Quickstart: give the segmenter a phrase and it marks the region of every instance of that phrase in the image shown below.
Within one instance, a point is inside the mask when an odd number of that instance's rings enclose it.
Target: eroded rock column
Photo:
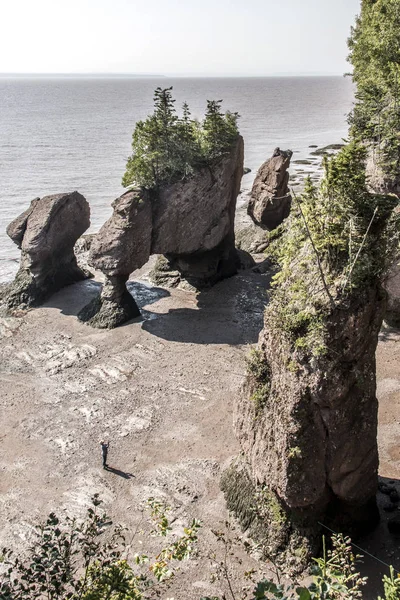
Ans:
[[[113,214],[92,240],[88,262],[96,269],[101,271],[105,278],[101,294],[92,300],[78,315],[80,319],[95,327],[102,328],[112,328],[122,324],[140,315],[139,308],[126,287],[126,282],[132,272],[141,267],[148,261],[150,254],[152,227],[152,212],[150,200],[147,193],[138,189],[127,192],[113,202]]]
[[[153,233],[151,254],[165,254],[173,271],[177,270],[188,283],[195,288],[200,289],[213,285],[220,280],[233,275],[237,272],[239,261],[235,247],[234,228],[236,205],[243,173],[244,147],[242,136],[238,136],[229,153],[213,165],[201,169],[187,180],[164,186],[159,189],[153,204]],[[163,281],[167,278],[165,270],[159,276]],[[159,275],[154,273],[156,281]]]
[[[20,307],[24,308],[39,305],[55,292],[65,286],[90,276],[90,274],[78,267],[74,251],[74,245],[77,240],[90,226],[90,208],[85,198],[77,192],[35,198],[32,202],[31,206],[8,226],[7,232],[10,237],[21,249],[20,267],[13,283],[5,290],[3,301],[9,310]]]
[[[280,148],[276,148],[271,158],[264,162],[258,171],[254,181],[249,201],[247,212],[256,224],[269,230],[272,230],[279,226],[290,214],[291,204],[292,200],[288,186],[289,182],[289,173],[288,171],[292,154],[292,150],[281,151]]]
[[[304,568],[308,560],[318,552],[323,531],[320,522],[336,531],[349,531],[355,535],[376,525],[378,514],[375,498],[378,480],[377,417],[375,352],[385,307],[385,292],[378,288],[369,288],[348,306],[338,306],[329,317],[326,336],[328,352],[311,362],[299,360],[299,356],[270,321],[267,313],[264,328],[259,337],[259,348],[251,363],[248,377],[235,411],[235,427],[245,458],[237,461],[223,476],[222,486],[226,494],[228,505],[272,555],[295,571]]]

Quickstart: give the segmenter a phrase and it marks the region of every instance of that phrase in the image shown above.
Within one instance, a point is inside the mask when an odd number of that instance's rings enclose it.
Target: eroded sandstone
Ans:
[[[292,199],[288,185],[289,183],[289,174],[288,170],[292,154],[292,150],[281,151],[280,148],[276,148],[271,158],[264,162],[258,171],[253,184],[248,206],[248,213],[256,224],[271,230],[279,226],[290,213]]]
[[[92,241],[89,259],[91,265],[104,273],[106,280],[101,297],[96,299],[79,314],[80,318],[97,327],[114,327],[140,314],[135,302],[126,289],[125,284],[130,274],[144,265],[152,254],[165,255],[166,259],[158,262],[163,268],[154,270],[153,276],[156,281],[171,281],[175,284],[183,281],[193,289],[202,289],[236,273],[240,262],[235,248],[234,227],[236,203],[243,171],[243,139],[239,136],[228,154],[213,165],[201,168],[190,178],[149,191],[138,189],[127,192],[113,203],[114,213]]]
[[[386,296],[383,289],[371,287],[352,300],[349,306],[336,306],[327,320],[327,353],[308,362],[299,362],[298,355],[269,320],[268,313],[259,340],[258,364],[264,368],[265,384],[257,369],[251,369],[235,410],[235,428],[245,459],[233,466],[223,477],[222,484],[230,509],[236,511],[244,526],[279,560],[294,571],[300,571],[318,550],[321,537],[320,522],[333,529],[358,534],[374,526],[379,518],[375,500],[378,476],[376,374],[375,353],[384,312]],[[249,505],[257,508],[250,514]]]
[[[21,250],[20,268],[14,280],[3,293],[3,302],[8,310],[39,305],[51,295],[65,286],[88,277],[89,273],[79,268],[74,252],[74,244],[90,225],[90,208],[85,198],[77,192],[73,192],[48,196],[34,199],[29,208],[12,222],[7,229],[8,234]]]
[[[151,245],[152,219],[152,209],[149,194],[143,191],[136,189],[127,192],[113,202],[113,214],[93,238],[91,243],[88,261],[94,268],[103,272],[105,279],[100,297],[96,298],[79,313],[79,318],[94,326],[101,328],[112,328],[140,315],[139,309],[135,301],[126,288],[126,282],[133,271],[142,267],[149,260]]]

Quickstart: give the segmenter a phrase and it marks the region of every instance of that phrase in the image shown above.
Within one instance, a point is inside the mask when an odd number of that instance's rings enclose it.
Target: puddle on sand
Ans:
[[[142,281],[134,280],[136,281],[128,281],[126,285],[128,290],[135,300],[140,308],[143,320],[153,320],[157,318],[158,314],[145,309],[144,307],[155,303],[162,298],[168,297],[171,295],[169,291],[163,288],[157,287]]]

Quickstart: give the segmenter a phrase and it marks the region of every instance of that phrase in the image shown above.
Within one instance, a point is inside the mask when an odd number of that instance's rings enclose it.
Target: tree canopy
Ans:
[[[125,173],[122,182],[124,187],[134,185],[151,189],[165,183],[170,183],[190,176],[198,169],[207,165],[211,165],[229,152],[238,134],[237,122],[239,117],[238,113],[222,112],[222,100],[214,101],[207,101],[207,108],[202,122],[192,118],[188,103],[183,103],[182,115],[178,116],[175,107],[175,101],[172,96],[172,87],[163,89],[159,87],[154,91],[154,112],[146,120],[137,122],[132,138],[132,154],[128,159]]]
[[[355,107],[350,117],[351,134],[362,141],[378,146],[380,150],[380,165],[386,173],[391,174],[398,172],[400,161],[400,40],[400,4],[398,0],[363,0],[360,15],[357,19],[349,40],[349,60],[353,67],[353,80],[357,86]]]
[[[280,228],[284,235],[271,245],[281,269],[274,279],[274,287],[267,313],[269,326],[274,323],[279,331],[284,332],[295,348],[316,356],[326,351],[325,326],[329,315],[335,307],[348,304],[351,297],[360,295],[365,288],[379,284],[385,275],[399,244],[399,215],[392,212],[398,204],[397,196],[371,193],[366,173],[366,163],[369,149],[375,146],[379,150],[375,154],[384,172],[390,175],[398,174],[400,165],[400,0],[363,0],[361,12],[349,40],[349,60],[354,68],[352,76],[356,86],[356,104],[349,118],[350,124],[349,141],[336,156],[325,157],[323,178],[320,185],[315,187],[309,178],[300,197],[295,196],[291,216]]]

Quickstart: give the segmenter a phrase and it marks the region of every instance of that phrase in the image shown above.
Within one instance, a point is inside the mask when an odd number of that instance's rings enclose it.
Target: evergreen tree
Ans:
[[[158,132],[159,137],[158,141],[162,148],[164,155],[164,159],[167,163],[171,158],[173,151],[174,138],[177,133],[177,126],[178,119],[174,105],[175,101],[172,97],[172,87],[164,89],[158,87],[154,93],[154,114],[158,128]]]
[[[237,121],[239,117],[238,113],[229,113],[223,114],[221,108],[222,100],[214,101],[207,100],[207,108],[203,124],[204,136],[204,152],[207,159],[212,161],[217,157],[222,155],[231,145],[237,135]]]
[[[180,167],[183,174],[186,177],[192,174],[196,165],[201,163],[201,150],[197,134],[198,124],[192,119],[190,110],[187,102],[184,102],[182,109],[183,113],[178,125],[179,128],[178,135],[177,153],[180,155],[181,163]]]
[[[208,101],[206,114],[202,124],[192,118],[188,104],[184,102],[182,117],[178,117],[174,105],[175,101],[172,96],[172,87],[163,89],[157,88],[154,94],[154,113],[144,121],[138,121],[132,137],[132,154],[128,159],[125,173],[122,182],[123,186],[137,185],[147,188],[154,188],[164,183],[170,183],[192,175],[195,170],[206,164],[211,165],[229,151],[238,134],[237,122],[239,115],[235,113],[221,113],[221,101]]]
[[[400,56],[400,0],[363,0],[361,12],[351,33],[349,44],[350,53],[349,60],[354,67],[353,80],[357,84],[356,105],[350,118],[351,134],[364,142],[374,145],[379,151],[381,165],[387,174],[396,174],[400,165]]]

